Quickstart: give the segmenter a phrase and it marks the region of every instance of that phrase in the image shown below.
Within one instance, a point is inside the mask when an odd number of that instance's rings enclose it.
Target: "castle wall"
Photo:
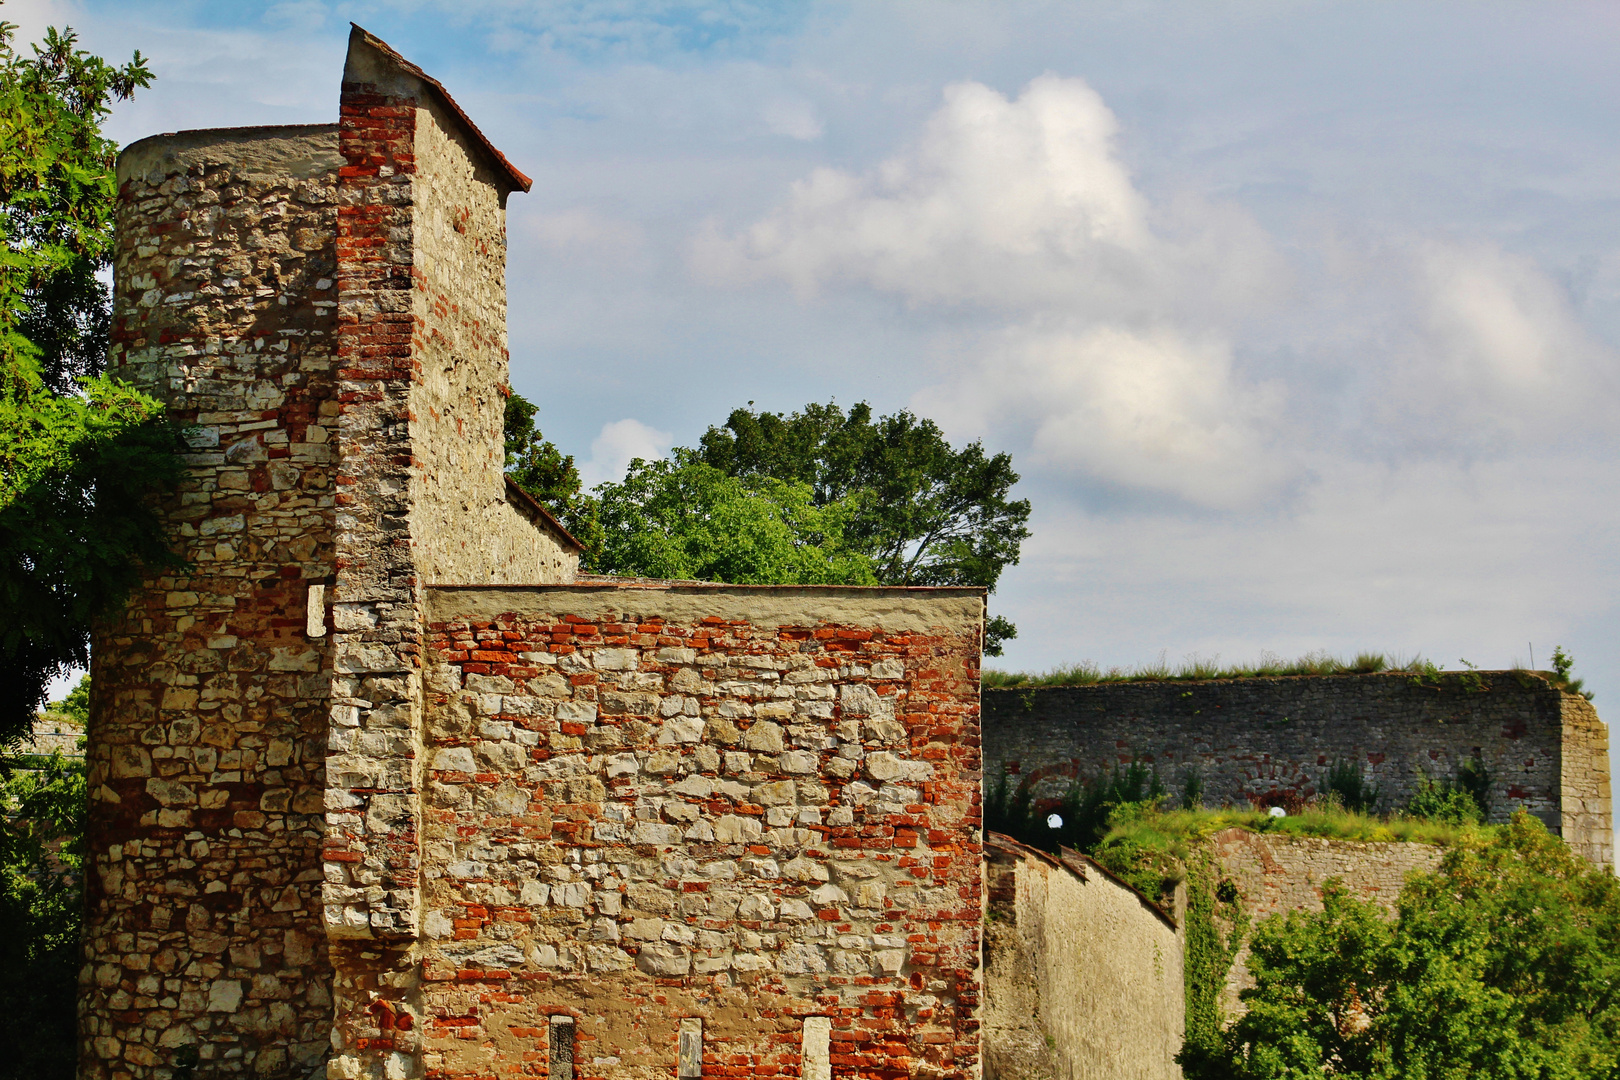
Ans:
[[[415,357],[420,373],[411,398],[413,456],[412,531],[418,538],[416,555],[423,580],[435,584],[528,584],[572,580],[578,564],[578,550],[555,530],[536,524],[507,501],[504,479],[504,415],[508,384],[505,278],[505,189],[464,130],[443,106],[428,100],[416,112],[413,189]]]
[[[1577,695],[1564,695],[1562,702],[1562,740],[1560,762],[1560,835],[1576,849],[1600,865],[1614,866],[1612,811],[1608,730],[1589,701]]]
[[[701,586],[584,586],[431,590],[421,989],[395,994],[399,1010],[420,1010],[423,1060],[429,1075],[626,1077],[709,1076],[971,1076],[976,1074],[980,877],[977,711],[982,591]]]
[[[1439,866],[1445,850],[1437,846],[1415,843],[1367,843],[1274,834],[1258,834],[1233,827],[1206,841],[1220,878],[1235,884],[1253,926],[1273,916],[1293,911],[1318,912],[1323,910],[1321,888],[1326,879],[1337,878],[1358,899],[1378,903],[1392,914],[1408,874],[1434,872]],[[1237,994],[1255,984],[1247,965],[1249,946],[1245,941],[1229,971],[1221,1002],[1226,1019],[1231,1020],[1245,1012]]]
[[[121,616],[98,624],[93,641],[87,905],[81,1000],[81,1077],[166,1077],[179,1052],[194,1047],[204,1075],[308,1076],[325,1056],[330,1025],[329,966],[320,915],[322,814],[327,700],[332,658],[319,609],[313,636],[305,618],[310,587],[330,583],[332,572],[335,280],[336,132],[329,126],[196,132],[143,140],[121,154],[111,367],[170,405],[172,418],[192,426],[185,479],[163,507],[170,538],[190,567],[144,580]]]
[[[1461,763],[1477,757],[1492,774],[1491,818],[1501,822],[1522,805],[1594,862],[1613,865],[1606,730],[1587,701],[1527,672],[1484,672],[1477,683],[1450,675],[1420,685],[1408,674],[1116,683],[1067,688],[992,690],[984,693],[986,773],[1033,778],[1038,797],[1057,797],[1075,776],[1093,776],[1111,765],[1136,760],[1152,763],[1167,788],[1178,793],[1194,769],[1201,778],[1205,805],[1240,804],[1289,792],[1308,797],[1321,788],[1326,771],[1337,760],[1353,762],[1380,788],[1384,807],[1404,806],[1422,777],[1454,778]]]
[[[1180,1080],[1181,1070],[1174,1060],[1184,1037],[1183,941],[1172,921],[1128,886],[1116,881],[1082,856],[1067,853],[1061,861],[997,835],[985,842],[989,902],[986,930],[985,1080]]]

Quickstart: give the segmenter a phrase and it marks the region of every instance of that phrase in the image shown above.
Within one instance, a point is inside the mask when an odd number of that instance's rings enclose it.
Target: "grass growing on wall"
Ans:
[[[1382,653],[1364,651],[1348,661],[1324,652],[1314,652],[1288,662],[1275,654],[1263,653],[1259,661],[1249,665],[1220,665],[1218,656],[1207,660],[1194,655],[1173,666],[1162,657],[1155,663],[1129,668],[1114,667],[1104,668],[1089,660],[1057,668],[1044,673],[1010,672],[987,668],[981,674],[982,685],[987,688],[1036,688],[1141,681],[1204,680],[1292,676],[1318,676],[1338,674],[1366,674],[1387,671],[1420,671],[1424,669],[1421,657],[1410,660],[1392,659]]]
[[[986,667],[981,672],[981,686],[986,689],[1033,689],[1133,682],[1225,680],[1276,677],[1387,673],[1412,675],[1414,684],[1438,687],[1450,680],[1465,690],[1489,690],[1477,666],[1462,658],[1462,670],[1449,673],[1446,668],[1420,656],[1409,658],[1393,657],[1380,652],[1363,651],[1348,661],[1320,650],[1289,661],[1267,652],[1254,664],[1220,665],[1218,656],[1207,660],[1194,654],[1175,666],[1168,663],[1162,653],[1158,661],[1129,668],[1115,666],[1104,668],[1089,659],[1043,672],[1012,672]],[[1553,671],[1530,671],[1515,661],[1508,670],[1519,674],[1520,685],[1532,685],[1525,677],[1536,676],[1563,690],[1594,700],[1593,692],[1585,689],[1583,680],[1570,676],[1573,660],[1559,648],[1555,653]]]

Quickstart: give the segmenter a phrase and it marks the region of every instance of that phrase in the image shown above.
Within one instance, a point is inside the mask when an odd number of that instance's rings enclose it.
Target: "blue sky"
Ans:
[[[993,602],[1021,627],[1005,665],[1036,669],[1087,658],[1104,664],[1370,649],[1492,668],[1569,649],[1604,710],[1620,698],[1615,537],[1620,479],[1620,98],[1613,73],[1620,9],[1598,3],[876,3],[411,2],[167,3],[7,0],[0,15],[26,28],[70,22],[102,54],[148,53],[158,81],[112,121],[119,139],[192,127],[333,119],[348,20],[354,19],[436,75],[536,186],[509,204],[513,384],[541,406],[542,428],[599,479],[618,475],[628,457],[690,442],[744,401],[779,410],[829,398],[933,415],[953,437],[1013,453],[1036,532]]]

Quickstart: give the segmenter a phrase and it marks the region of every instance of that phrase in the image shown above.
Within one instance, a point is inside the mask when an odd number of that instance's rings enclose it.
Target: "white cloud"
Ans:
[[[638,458],[648,460],[662,458],[674,443],[672,433],[658,430],[631,417],[603,424],[599,435],[591,442],[591,457],[578,465],[583,483],[588,488],[604,482],[618,482],[622,480],[631,461]]]
[[[1202,506],[1227,507],[1253,503],[1288,480],[1293,465],[1270,452],[1261,433],[1280,409],[1282,394],[1278,385],[1243,386],[1233,377],[1230,347],[1217,339],[1191,340],[1170,329],[1137,332],[1110,325],[1084,328],[1021,327],[1004,334],[1002,347],[956,382],[918,395],[918,408],[970,431],[1023,426],[1037,466],[1066,476],[1082,475],[1116,486],[1167,494]]]
[[[1014,442],[1027,438],[1037,464],[1065,474],[1179,497],[1201,505],[1230,506],[1260,499],[1287,479],[1291,468],[1268,457],[1265,427],[1280,407],[1281,386],[1247,381],[1238,370],[1225,326],[1280,291],[1275,258],[1261,232],[1241,212],[1189,199],[1157,209],[1136,187],[1115,146],[1118,123],[1099,95],[1082,81],[1048,76],[1034,79],[1014,101],[977,82],[953,84],[917,140],[861,176],[824,167],[794,185],[783,206],[732,237],[713,229],[693,248],[697,269],[722,280],[786,279],[806,298],[828,287],[871,288],[900,298],[914,311],[937,309],[970,313],[999,325],[944,383],[918,395],[918,405],[961,431],[999,432]]]
[[[769,130],[777,134],[804,141],[817,139],[823,134],[824,126],[817,114],[813,103],[802,99],[778,99],[767,103],[762,109],[761,116]]]
[[[1416,254],[1417,291],[1422,305],[1418,336],[1432,359],[1425,372],[1433,394],[1459,397],[1473,420],[1485,420],[1498,429],[1515,432],[1534,431],[1539,421],[1586,413],[1600,396],[1608,398],[1616,351],[1597,339],[1580,321],[1564,288],[1528,258],[1507,253],[1494,244],[1427,242]]]

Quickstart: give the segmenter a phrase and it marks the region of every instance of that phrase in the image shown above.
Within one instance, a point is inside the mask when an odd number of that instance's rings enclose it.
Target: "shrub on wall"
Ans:
[[[1335,881],[1325,884],[1323,912],[1293,912],[1263,922],[1252,938],[1249,966],[1257,985],[1240,994],[1249,1011],[1211,1044],[1201,1017],[1198,1043],[1190,1009],[1188,1045],[1180,1059],[1188,1080],[1274,1080],[1327,1076],[1380,1080],[1416,1077],[1550,1078],[1610,1077],[1620,1068],[1620,882],[1578,856],[1522,810],[1502,829],[1464,833],[1433,874],[1414,876],[1403,890],[1393,922],[1374,904],[1357,900]]]

